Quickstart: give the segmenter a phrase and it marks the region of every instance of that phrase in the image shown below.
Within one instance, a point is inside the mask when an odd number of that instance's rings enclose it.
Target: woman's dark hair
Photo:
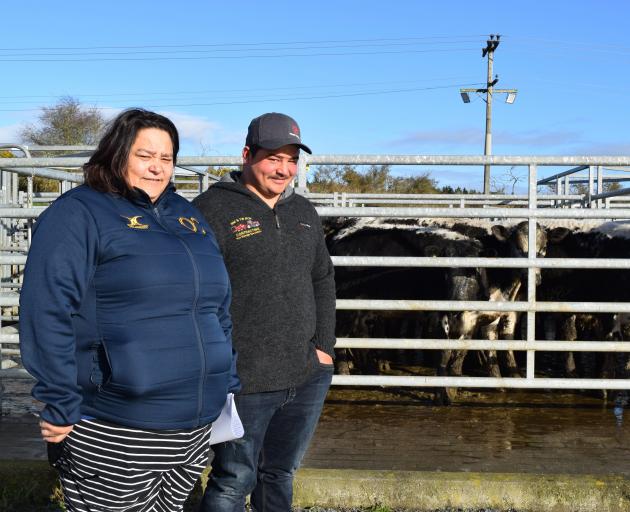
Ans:
[[[108,126],[95,151],[87,163],[83,167],[85,183],[98,191],[114,193],[127,196],[131,191],[126,179],[126,169],[131,148],[140,130],[147,128],[155,128],[167,132],[170,136],[173,148],[173,165],[175,165],[179,147],[179,137],[175,125],[167,118],[159,114],[139,108],[133,108],[125,111],[118,115]]]

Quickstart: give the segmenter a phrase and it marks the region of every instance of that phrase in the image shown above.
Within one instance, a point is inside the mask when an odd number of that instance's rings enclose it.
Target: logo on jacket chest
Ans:
[[[133,216],[129,217],[125,216],[121,216],[128,221],[127,226],[128,227],[134,229],[136,229],[145,230],[149,228],[149,225],[143,223],[139,220],[143,217],[141,216]]]
[[[250,217],[239,217],[230,221],[230,229],[233,234],[235,239],[238,240],[262,233],[261,224],[259,220],[253,219]]]
[[[196,218],[192,217],[188,218],[184,217],[179,217],[178,222],[187,229],[195,233],[199,232],[203,235],[206,235],[206,232],[204,228],[199,226],[199,222]]]

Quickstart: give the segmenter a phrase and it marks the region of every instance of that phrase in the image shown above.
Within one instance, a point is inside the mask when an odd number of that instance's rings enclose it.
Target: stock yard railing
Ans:
[[[601,201],[589,203],[590,208],[550,208],[550,206],[566,206],[568,201],[583,207],[584,202],[569,194],[568,185],[563,194],[537,196],[537,166],[588,167],[591,178],[590,193],[596,168],[603,166],[630,166],[630,157],[587,156],[581,157],[439,156],[411,155],[407,156],[337,155],[301,157],[297,189],[315,202],[334,205],[316,207],[321,216],[412,218],[456,218],[527,219],[529,224],[529,253],[527,258],[409,257],[333,257],[336,266],[439,267],[480,267],[527,268],[528,292],[527,300],[518,302],[396,300],[337,300],[337,308],[349,310],[450,311],[474,310],[479,311],[524,312],[527,319],[525,340],[472,340],[373,338],[339,338],[337,345],[342,348],[518,350],[526,352],[526,378],[454,377],[361,375],[334,375],[333,384],[344,385],[443,387],[478,387],[566,389],[630,389],[630,379],[576,379],[535,377],[534,355],[536,351],[630,352],[629,342],[579,341],[543,341],[535,339],[535,317],[538,312],[575,312],[630,313],[630,302],[621,304],[610,302],[541,302],[536,300],[535,271],[540,268],[595,269],[630,269],[630,260],[618,259],[537,258],[535,238],[537,219],[587,219],[630,220],[630,208],[604,208],[610,204]],[[528,194],[519,196],[501,195],[468,195],[464,196],[424,195],[396,197],[366,194],[361,196],[332,196],[332,203],[327,197],[306,192],[306,166],[327,164],[348,165],[474,165],[528,166]],[[79,167],[86,158],[63,158],[0,159],[0,167],[32,176],[54,174],[62,171],[41,172],[42,168]],[[181,166],[239,166],[239,157],[181,157],[177,164]],[[1,208],[0,219],[36,218],[42,208]],[[0,307],[17,306],[19,295],[13,292],[0,294]],[[4,253],[0,265],[23,265],[25,256]],[[417,207],[352,207],[347,205],[370,204],[379,204],[400,201]],[[19,335],[3,331],[0,335],[0,344],[17,344]],[[27,376],[25,370],[4,370],[0,375]],[[71,174],[76,180],[77,174],[65,173],[56,179],[64,179]]]

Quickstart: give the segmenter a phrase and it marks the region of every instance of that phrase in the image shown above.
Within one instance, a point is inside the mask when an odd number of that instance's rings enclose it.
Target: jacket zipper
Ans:
[[[275,221],[276,229],[280,230],[281,226],[280,227],[279,218],[275,207],[275,205],[273,209],[272,207],[272,211],[274,216]]]
[[[193,323],[197,337],[198,346],[200,357],[201,368],[198,389],[197,420],[197,426],[200,422],[203,405],[203,384],[205,379],[206,369],[206,356],[196,314],[200,286],[199,271],[193,255],[190,249],[183,239],[177,234],[169,230],[161,221],[161,217],[157,205],[152,209],[159,224],[167,231],[175,236],[183,246],[189,256],[192,266],[194,277],[194,295],[191,314]]]

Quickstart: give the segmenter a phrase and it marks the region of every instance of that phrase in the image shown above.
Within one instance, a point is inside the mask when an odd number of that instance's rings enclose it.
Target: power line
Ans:
[[[382,81],[374,82],[354,82],[308,85],[295,85],[283,87],[263,88],[264,87],[246,88],[211,89],[180,91],[129,92],[107,93],[97,93],[87,94],[75,93],[71,96],[76,96],[83,99],[92,97],[97,98],[112,98],[130,96],[179,95],[235,93],[268,92],[276,91],[336,88],[340,87],[344,88],[358,86],[371,86],[405,84],[413,84],[451,80],[472,81],[469,77],[452,77],[426,78],[421,81],[415,80]],[[10,99],[13,103],[15,99],[38,98],[45,99],[62,97],[65,94],[50,94],[48,95],[28,95],[0,96],[0,99]]]
[[[449,84],[451,85],[417,88],[411,88],[387,90],[347,93],[331,94],[312,96],[298,96],[279,98],[263,98],[225,101],[202,103],[186,103],[161,105],[155,104],[145,105],[146,107],[155,109],[159,108],[192,107],[227,105],[237,104],[260,103],[276,101],[292,101],[352,97],[399,93],[424,91],[444,89],[461,87],[466,85],[471,86],[480,84]],[[36,111],[40,109],[0,109],[0,112],[21,112]],[[94,107],[99,110],[117,110],[113,107]]]
[[[621,54],[626,54],[630,53],[630,47],[619,45],[605,44],[588,42],[566,41],[538,38],[515,36],[506,36],[511,40],[518,42],[532,43],[546,45],[553,45],[556,47],[560,45],[568,47],[580,47],[581,51],[604,52],[619,53],[614,50],[622,50]]]
[[[251,59],[299,57],[343,56],[358,55],[403,54],[435,53],[456,52],[476,51],[476,48],[459,48],[455,49],[410,50],[390,51],[356,52],[332,52],[280,54],[273,55],[258,55],[224,56],[213,55],[199,56],[141,57],[137,58],[133,57],[80,58],[76,59],[28,59],[16,58],[10,59],[0,58],[0,62],[14,63],[35,62],[111,62],[116,61],[120,62],[125,61],[173,61],[208,60]]]
[[[207,54],[210,52],[242,52],[243,48],[221,48],[223,49],[205,50],[184,49],[176,50],[149,50],[137,51],[115,52],[83,52],[61,53],[31,53],[3,54],[2,57],[25,57],[40,56],[44,57],[67,56],[82,56],[89,55],[93,56],[106,55],[122,56],[133,55],[178,54],[186,53]],[[380,47],[407,46],[417,45],[419,43],[410,42],[405,43],[391,43],[369,44],[354,45],[316,46],[287,47],[270,50],[277,51],[297,51],[319,49],[363,48]],[[258,52],[269,51],[269,48],[247,48],[246,51],[253,51]],[[436,43],[441,45],[450,44],[458,44],[466,42],[476,42],[474,41],[454,41],[450,42]]]
[[[332,40],[316,40],[300,41],[278,42],[227,43],[197,44],[152,45],[131,45],[109,46],[92,46],[70,47],[26,47],[0,48],[0,51],[11,51],[52,50],[89,50],[94,49],[98,50],[103,49],[137,49],[160,48],[183,48],[241,46],[287,45],[304,44],[311,44],[363,42],[405,41],[429,41],[433,39],[444,39],[471,38],[484,37],[484,35],[475,35],[457,36],[441,35],[439,36],[415,37],[391,38],[344,39]]]

